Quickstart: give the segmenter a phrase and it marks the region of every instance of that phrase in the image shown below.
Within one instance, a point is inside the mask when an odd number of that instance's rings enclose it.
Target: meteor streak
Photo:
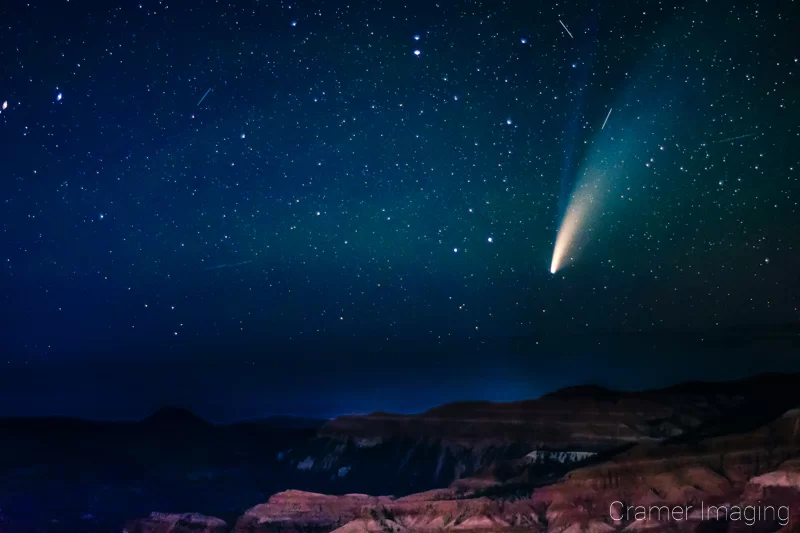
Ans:
[[[614,108],[610,108],[608,113],[605,119],[601,128],[601,130],[604,129],[604,128],[611,113],[613,109]]]
[[[719,143],[736,140],[744,138],[752,137],[757,135],[760,133],[753,133],[749,134],[746,134],[717,141],[715,142]]]
[[[570,37],[574,39],[573,35],[571,33],[564,23],[560,20],[559,21],[560,23]]]
[[[219,270],[217,269],[236,267],[252,263],[251,259],[246,261],[243,261],[235,263],[229,263],[212,266],[206,268],[203,270]]]
[[[209,88],[199,101],[198,100],[197,106],[199,106],[212,89],[213,88]]]

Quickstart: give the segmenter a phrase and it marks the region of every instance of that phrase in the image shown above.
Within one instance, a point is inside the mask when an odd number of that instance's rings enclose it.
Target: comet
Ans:
[[[558,232],[550,267],[550,273],[555,274],[561,267],[565,257],[576,234],[579,224],[583,217],[583,211],[579,209],[573,208],[568,210],[563,220]]]
[[[557,234],[550,266],[550,273],[554,274],[573,260],[584,244],[592,230],[587,228],[589,222],[595,215],[598,208],[601,204],[606,191],[605,175],[594,171],[587,171],[580,179],[577,188],[571,197]]]

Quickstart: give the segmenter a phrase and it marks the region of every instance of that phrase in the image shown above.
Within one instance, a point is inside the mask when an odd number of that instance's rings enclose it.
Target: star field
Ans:
[[[440,344],[517,337],[532,338],[595,332],[691,331],[797,322],[800,261],[800,61],[795,32],[799,22],[797,2],[534,2],[505,0],[440,2],[200,1],[84,2],[8,2],[1,10],[0,147],[0,310],[4,364],[105,357],[191,357],[201,345],[225,346],[221,358],[279,343],[303,350],[339,339],[376,346],[406,340]],[[607,177],[595,192],[598,204],[573,263],[552,275],[549,270],[557,228],[583,173],[598,171]]]

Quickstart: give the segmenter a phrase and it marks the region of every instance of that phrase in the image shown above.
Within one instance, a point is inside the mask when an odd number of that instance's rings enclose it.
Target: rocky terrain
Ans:
[[[574,470],[552,485],[520,491],[520,487],[502,483],[466,491],[449,488],[397,498],[354,494],[335,496],[296,491],[288,491],[274,495],[268,502],[251,508],[237,521],[232,530],[237,533],[320,532],[352,533],[357,532],[506,532],[525,531],[559,533],[634,531],[640,530],[701,532],[728,531],[784,532],[796,531],[800,508],[800,411],[790,411],[775,421],[748,433],[707,439],[691,444],[640,445],[601,463]],[[772,506],[773,512],[765,520],[724,519],[736,507],[757,509]],[[635,514],[625,519],[623,508],[670,509],[691,507],[686,514],[661,515],[648,511],[639,519]]]
[[[735,383],[694,383],[648,392],[615,392],[596,387],[569,388],[531,401],[500,404],[476,402],[445,405],[417,415],[374,414],[339,418],[320,425],[254,423],[216,427],[185,412],[165,411],[137,424],[101,425],[76,421],[7,421],[0,423],[6,453],[0,461],[0,531],[125,531],[129,533],[229,532],[244,533],[410,532],[415,531],[601,533],[646,529],[708,533],[745,531],[742,520],[709,520],[696,505],[741,506],[761,504],[788,505],[795,514],[800,508],[800,376],[767,376]],[[608,507],[615,501],[622,506],[694,506],[683,521],[614,519]],[[795,521],[762,520],[752,526],[760,533],[791,532]]]
[[[592,386],[566,388],[535,400],[508,403],[466,402],[447,404],[416,415],[401,415],[386,413],[339,417],[324,424],[306,446],[286,451],[280,459],[303,471],[328,474],[335,481],[336,492],[364,492],[376,494],[405,494],[447,486],[455,480],[473,476],[488,468],[498,467],[497,474],[503,476],[508,462],[528,456],[531,474],[543,480],[562,475],[566,469],[593,456],[636,444],[679,438],[703,432],[709,434],[754,426],[775,417],[793,405],[793,390],[800,379],[794,376],[767,376],[736,383],[691,383],[659,390],[639,392],[620,392]]]
[[[236,533],[484,532],[601,533],[644,530],[708,532],[753,530],[759,532],[796,531],[800,499],[800,411],[789,407],[799,403],[793,378],[767,377],[734,384],[693,384],[645,393],[617,393],[595,388],[567,389],[536,401],[494,405],[485,403],[453,404],[413,416],[378,414],[338,419],[322,426],[314,440],[337,443],[321,469],[341,467],[335,462],[404,439],[415,450],[425,445],[440,447],[438,453],[455,455],[454,450],[469,450],[473,458],[485,457],[486,450],[502,450],[484,464],[475,464],[472,476],[458,476],[446,487],[407,495],[325,494],[295,490],[284,491],[245,511],[228,529]],[[127,531],[183,531],[168,525],[174,517],[159,521],[149,517]],[[750,523],[734,514],[736,508],[766,508],[771,504],[772,514]],[[659,509],[686,508],[682,515],[636,515],[636,508]],[[194,531],[215,531],[213,518],[199,523]],[[300,469],[314,470],[311,458]],[[630,507],[632,514],[616,513]],[[509,452],[516,445],[516,457]]]
[[[229,529],[227,523],[220,519],[194,513],[178,514],[170,514],[153,512],[149,517],[132,521],[123,529],[123,533],[187,533],[194,532],[217,533],[226,533]]]

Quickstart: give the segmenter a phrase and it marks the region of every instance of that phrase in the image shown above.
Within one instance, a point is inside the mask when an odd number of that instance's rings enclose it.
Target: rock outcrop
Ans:
[[[178,514],[159,513],[153,512],[149,517],[129,522],[124,528],[123,533],[227,533],[228,525],[221,519],[194,513]]]
[[[522,527],[527,531],[535,531],[539,529],[538,519],[530,502],[525,500],[513,501],[494,500],[486,498],[452,499],[452,495],[436,491],[397,499],[390,497],[374,497],[359,495],[330,496],[299,491],[288,491],[274,496],[265,504],[259,505],[247,511],[238,521],[234,533],[256,533],[361,532],[375,531],[386,532],[436,531],[511,530]]]
[[[351,494],[335,496],[292,490],[273,495],[265,504],[257,505],[249,510],[237,521],[234,531],[238,533],[280,532],[287,533],[329,532],[361,517],[372,510],[380,509],[391,500],[386,497],[376,497],[359,494]]]
[[[754,502],[781,504],[791,500],[795,508],[800,502],[800,492],[794,484],[796,458],[800,457],[800,414],[792,410],[776,420],[753,431],[717,437],[686,443],[637,446],[602,463],[572,471],[560,482],[534,491],[532,497],[533,504],[544,512],[549,532],[560,533],[574,527],[585,528],[598,521],[611,526],[635,530],[669,526],[683,530],[704,519],[701,509],[711,506],[754,505]],[[610,505],[617,501],[626,507],[658,507],[693,506],[688,519],[667,524],[627,517],[618,521],[612,520]],[[770,491],[771,487],[790,488],[790,491]]]
[[[796,533],[800,516],[766,516],[747,524],[746,517],[732,518],[737,509],[771,506],[796,513],[800,510],[800,411],[796,407],[797,378],[769,376],[738,383],[690,384],[650,392],[618,393],[595,387],[569,388],[534,401],[497,404],[482,402],[450,404],[413,416],[380,413],[361,417],[343,417],[325,424],[310,445],[278,453],[278,461],[293,471],[326,475],[331,487],[354,487],[356,494],[332,495],[294,490],[274,494],[267,502],[248,509],[235,523],[234,533],[336,533],[475,532],[596,533],[651,531],[658,533]],[[662,513],[682,507],[680,516]],[[169,528],[138,530],[170,532]],[[363,493],[396,495],[371,496]]]
[[[559,474],[599,453],[606,454],[622,447],[698,436],[710,436],[755,427],[793,406],[795,388],[800,380],[794,376],[764,376],[759,378],[733,383],[691,383],[659,390],[639,392],[620,392],[593,386],[567,388],[534,400],[507,403],[463,402],[448,404],[414,415],[383,413],[339,417],[323,425],[308,446],[287,451],[281,458],[302,472],[326,473],[346,491],[404,494],[445,486],[457,479],[473,476],[492,465],[528,456],[529,462],[537,465],[536,476],[546,478]],[[385,481],[380,484],[373,483],[376,477]]]
[[[604,461],[573,470],[556,483],[522,492],[517,484],[462,480],[448,489],[434,490],[399,498],[358,495],[333,496],[291,491],[274,496],[269,502],[249,510],[237,524],[236,533],[323,532],[334,530],[338,533],[466,531],[474,532],[525,531],[556,533],[609,533],[613,531],[635,532],[639,530],[692,532],[715,531],[768,533],[782,528],[783,533],[790,533],[791,521],[800,517],[779,514],[800,511],[800,412],[791,411],[773,421],[751,431],[684,442],[643,443],[613,455]],[[753,508],[756,513],[759,507],[773,506],[751,524],[743,513],[736,518],[735,509]]]

